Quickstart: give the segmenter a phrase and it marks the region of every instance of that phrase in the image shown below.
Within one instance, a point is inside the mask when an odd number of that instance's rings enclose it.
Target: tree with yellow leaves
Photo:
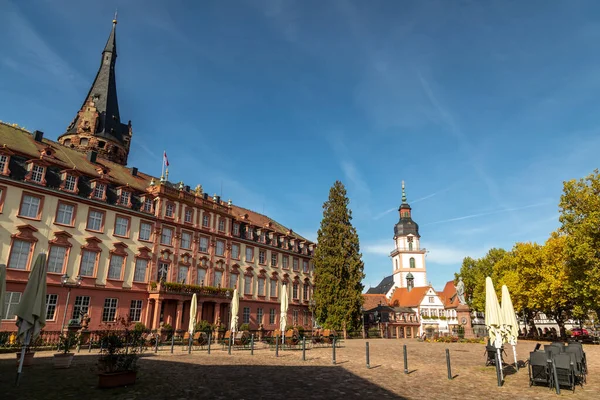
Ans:
[[[600,173],[596,170],[591,174],[581,180],[571,180],[564,183],[563,194],[560,200],[560,208],[561,214],[559,219],[562,225],[561,230],[566,234],[565,247],[569,275],[569,279],[572,285],[576,299],[574,310],[574,316],[581,319],[586,319],[589,310],[594,310],[600,319]]]

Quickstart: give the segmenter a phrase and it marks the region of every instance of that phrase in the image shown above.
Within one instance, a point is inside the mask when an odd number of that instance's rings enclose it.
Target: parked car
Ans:
[[[589,334],[588,330],[584,328],[573,328],[572,331],[572,335],[573,337],[584,336],[588,336]]]

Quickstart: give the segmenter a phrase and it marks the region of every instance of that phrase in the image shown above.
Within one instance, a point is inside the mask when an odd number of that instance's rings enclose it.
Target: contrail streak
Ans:
[[[525,206],[512,208],[506,208],[488,212],[474,214],[458,217],[427,223],[421,226],[425,226],[444,223],[463,220],[469,219],[491,215],[497,214],[505,212],[516,211],[531,208],[538,207],[551,204],[553,204],[549,202],[544,202],[546,203],[541,203],[533,204]]]

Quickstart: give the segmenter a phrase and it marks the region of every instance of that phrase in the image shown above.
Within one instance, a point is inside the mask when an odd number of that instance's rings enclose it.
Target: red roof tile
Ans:
[[[393,306],[414,307],[419,306],[423,298],[427,292],[431,287],[427,286],[425,287],[416,287],[409,291],[405,288],[396,288],[389,303]]]
[[[383,294],[363,294],[364,303],[363,305],[363,309],[366,310],[370,310],[379,306],[379,304],[384,305],[388,305],[388,301],[385,295]]]

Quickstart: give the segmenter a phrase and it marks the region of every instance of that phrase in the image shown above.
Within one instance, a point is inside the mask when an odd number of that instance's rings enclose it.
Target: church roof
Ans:
[[[375,287],[369,288],[366,293],[367,294],[383,294],[383,295],[387,294],[394,284],[393,276],[391,275],[386,277]]]
[[[123,138],[129,131],[128,125],[121,123],[118,102],[115,69],[117,55],[116,36],[116,20],[113,20],[113,25],[106,44],[102,54],[100,66],[93,83],[88,93],[84,99],[82,109],[91,97],[98,112],[98,125],[94,134],[97,136],[115,140],[120,143],[123,143]],[[76,133],[79,122],[79,113],[68,127],[66,134]]]
[[[428,291],[432,287],[428,286],[422,287],[415,287],[408,291],[408,289],[404,287],[400,288],[396,288],[389,303],[395,306],[406,307],[416,307],[420,305],[424,297]]]

